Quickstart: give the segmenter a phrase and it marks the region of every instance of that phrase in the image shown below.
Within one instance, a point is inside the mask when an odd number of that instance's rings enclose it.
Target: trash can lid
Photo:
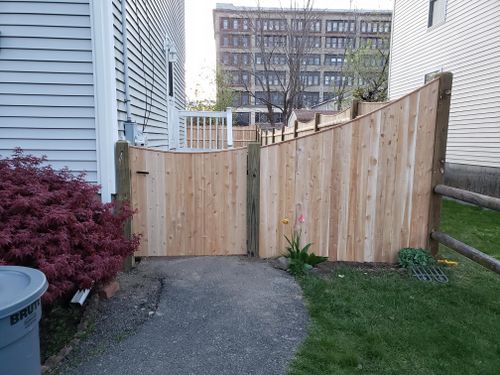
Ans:
[[[16,266],[0,266],[0,319],[10,315],[15,312],[41,297],[48,287],[48,283],[45,276],[41,271],[31,268]]]

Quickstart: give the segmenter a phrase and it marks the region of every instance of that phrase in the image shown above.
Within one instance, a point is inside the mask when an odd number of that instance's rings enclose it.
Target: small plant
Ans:
[[[288,245],[286,249],[287,253],[285,255],[289,260],[289,272],[295,276],[299,276],[303,275],[305,271],[311,269],[316,265],[327,260],[327,257],[318,256],[313,253],[309,253],[309,249],[312,245],[310,242],[303,247],[301,245],[301,230],[295,229],[290,238],[285,235]],[[298,219],[298,223],[304,223],[305,219],[303,215],[300,215]],[[284,224],[288,224],[289,220],[285,218],[281,222]]]
[[[399,251],[398,260],[400,266],[405,268],[409,268],[413,266],[427,266],[435,264],[435,260],[429,252],[423,249],[417,248],[404,248]]]

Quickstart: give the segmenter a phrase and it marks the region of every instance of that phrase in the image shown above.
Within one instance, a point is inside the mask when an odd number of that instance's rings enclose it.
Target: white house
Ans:
[[[391,99],[397,98],[418,87],[435,72],[448,71],[454,73],[448,137],[446,179],[450,184],[492,195],[500,195],[500,0],[395,0],[393,19],[389,93]]]
[[[27,153],[47,156],[50,164],[57,168],[67,167],[76,173],[85,171],[89,181],[101,184],[103,201],[109,201],[115,191],[114,144],[119,139],[135,137],[137,141],[150,147],[175,148],[184,135],[171,131],[173,126],[178,126],[176,111],[185,108],[184,76],[185,41],[184,34],[184,0],[69,0],[5,1],[0,2],[0,156],[9,156],[13,148],[20,147]]]

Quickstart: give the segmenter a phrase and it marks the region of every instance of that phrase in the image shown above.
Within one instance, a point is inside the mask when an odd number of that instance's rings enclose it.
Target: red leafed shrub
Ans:
[[[36,268],[45,273],[49,282],[49,288],[43,299],[46,304],[59,298],[68,296],[78,289],[90,287],[93,283],[107,280],[115,276],[120,269],[124,258],[136,251],[139,241],[135,236],[131,241],[123,237],[123,224],[132,213],[127,204],[103,204],[98,197],[98,186],[85,182],[82,176],[76,178],[67,171],[55,171],[49,166],[43,166],[44,159],[24,155],[21,150],[16,150],[11,158],[0,160],[0,264],[20,265]]]

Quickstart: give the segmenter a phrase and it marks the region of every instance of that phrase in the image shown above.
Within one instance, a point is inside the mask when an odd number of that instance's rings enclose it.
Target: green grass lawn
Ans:
[[[309,336],[303,344],[290,368],[290,375],[354,374],[500,374],[500,275],[495,274],[444,248],[440,252],[447,257],[457,259],[461,264],[447,272],[450,279],[449,284],[426,283],[417,281],[395,271],[343,267],[338,269],[328,278],[308,276],[301,280],[311,317]],[[500,256],[500,213],[482,210],[450,201],[444,201],[441,230],[496,257]]]

